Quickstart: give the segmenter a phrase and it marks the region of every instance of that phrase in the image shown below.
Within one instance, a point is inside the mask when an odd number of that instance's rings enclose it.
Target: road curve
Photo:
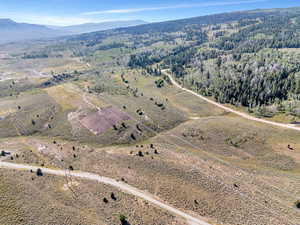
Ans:
[[[183,87],[175,81],[175,79],[165,70],[163,70],[162,73],[166,75],[170,80],[173,85],[180,89],[196,96],[207,102],[216,106],[223,109],[224,110],[235,114],[246,119],[263,123],[271,125],[288,129],[292,129],[298,131],[300,131],[300,127],[292,126],[294,125],[280,123],[257,118],[246,113],[240,112],[225,106],[221,104],[207,98],[193,91]]]
[[[90,180],[109,185],[119,188],[123,192],[136,196],[145,200],[163,209],[168,211],[174,215],[179,216],[185,219],[191,225],[212,225],[196,217],[190,215],[167,204],[161,201],[156,199],[150,194],[144,192],[134,187],[129,185],[122,182],[119,182],[113,179],[105,177],[100,176],[97,174],[85,172],[77,171],[62,170],[45,168],[40,168],[44,174],[47,174],[59,176],[66,176],[66,175],[83,179]],[[39,167],[29,165],[12,163],[4,162],[0,162],[0,168],[9,169],[19,170],[36,171]]]

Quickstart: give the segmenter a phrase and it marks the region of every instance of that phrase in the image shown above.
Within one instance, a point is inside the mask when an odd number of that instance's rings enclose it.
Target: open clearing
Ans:
[[[293,129],[299,131],[300,131],[300,127],[296,127],[296,125],[284,124],[270,121],[258,118],[248,115],[248,114],[237,111],[218,103],[203,96],[195,92],[185,88],[179,85],[173,78],[170,74],[165,71],[164,72],[169,78],[174,85],[178,88],[185,91],[190,93],[218,107],[225,110],[226,111],[233,113],[247,119],[251,120],[268,124],[273,126],[284,127],[282,128]]]

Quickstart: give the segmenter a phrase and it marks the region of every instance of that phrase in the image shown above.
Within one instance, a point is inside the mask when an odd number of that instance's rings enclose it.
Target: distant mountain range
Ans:
[[[100,31],[118,28],[135,26],[140,25],[146,24],[148,23],[142,20],[129,20],[127,21],[116,21],[97,23],[89,23],[77,25],[60,27],[58,26],[47,26],[50,28],[58,30],[75,34],[87,33],[92,32]]]
[[[90,23],[78,25],[61,27],[55,26],[49,26],[33,24],[23,23],[18,23],[10,19],[0,19],[0,44],[11,42],[29,40],[33,39],[52,38],[62,36],[92,32],[96,31],[100,31],[117,28],[134,26],[144,24],[147,22],[141,20],[119,21],[108,22],[98,23]]]
[[[33,39],[37,39],[55,37],[59,36],[66,35],[66,33],[62,31],[58,31],[47,27],[42,25],[31,24],[23,23],[18,23],[10,19],[0,19],[0,43],[28,40]]]

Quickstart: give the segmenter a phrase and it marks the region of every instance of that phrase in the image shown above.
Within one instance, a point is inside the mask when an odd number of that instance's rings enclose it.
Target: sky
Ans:
[[[253,9],[270,8],[282,8],[300,6],[300,0],[0,0],[0,18],[9,18],[19,22],[39,24],[65,26],[86,23],[101,22],[121,20],[143,20],[149,22],[154,22],[178,19],[205,15],[218,13]]]

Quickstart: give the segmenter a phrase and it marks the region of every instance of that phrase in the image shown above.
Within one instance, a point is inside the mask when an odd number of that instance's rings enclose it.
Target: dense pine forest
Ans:
[[[288,10],[276,10],[263,13],[251,12],[242,18],[223,17],[223,23],[217,19],[209,24],[187,26],[185,34],[181,37],[184,41],[184,45],[172,52],[158,55],[154,50],[132,55],[128,65],[133,68],[140,67],[147,69],[150,65],[160,63],[161,68],[170,68],[179,81],[188,87],[193,89],[206,96],[211,96],[219,102],[231,104],[248,108],[249,112],[254,112],[259,116],[271,117],[277,113],[284,112],[296,117],[300,117],[300,53],[298,49],[300,45],[300,12],[298,8]]]

